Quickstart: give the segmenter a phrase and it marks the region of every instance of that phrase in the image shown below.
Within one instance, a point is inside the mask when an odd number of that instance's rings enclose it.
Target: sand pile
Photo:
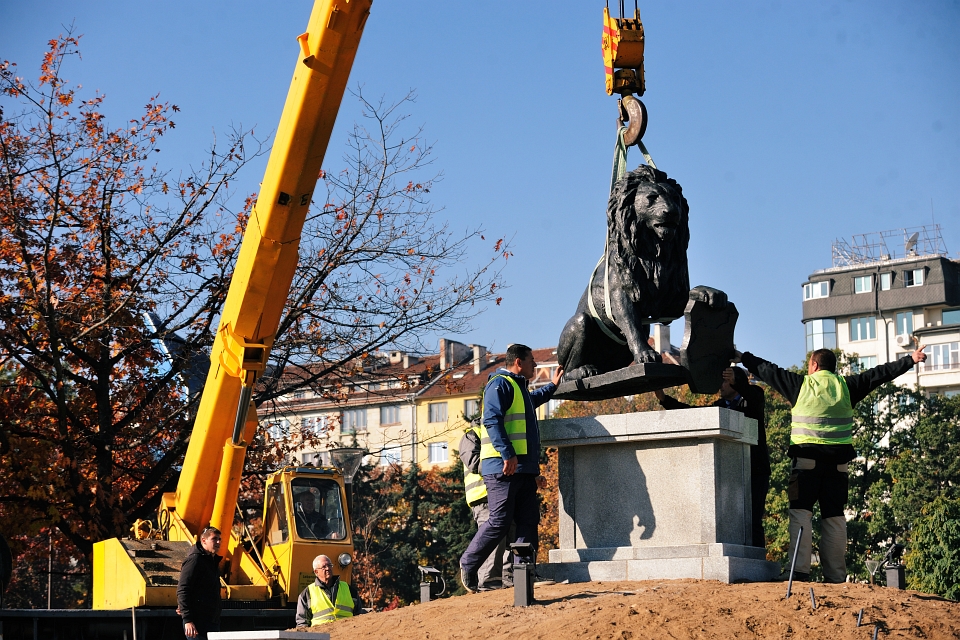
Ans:
[[[423,638],[428,640],[506,638],[515,640],[573,638],[608,639],[673,638],[808,638],[822,640],[837,638],[871,638],[879,625],[879,638],[960,638],[960,603],[925,594],[859,584],[795,583],[791,599],[785,599],[786,583],[726,584],[712,581],[678,580],[674,581],[619,582],[538,585],[535,592],[538,603],[528,608],[514,608],[512,590],[445,598],[423,605],[415,605],[324,625],[333,640],[367,640],[389,638]],[[812,606],[809,587],[813,586],[817,607]],[[857,617],[862,608],[862,624],[857,628]]]

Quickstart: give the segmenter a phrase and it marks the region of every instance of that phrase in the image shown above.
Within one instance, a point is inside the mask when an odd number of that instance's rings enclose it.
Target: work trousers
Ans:
[[[788,485],[788,495],[790,509],[796,509],[812,511],[815,503],[819,502],[821,519],[843,516],[848,496],[847,464],[838,465],[834,462],[820,461],[797,457],[793,462],[793,466]]]
[[[494,551],[486,558],[478,570],[478,585],[481,590],[497,588],[497,586],[508,587],[513,586],[513,579],[512,554],[506,547],[507,537],[515,534],[515,528],[512,524],[508,536],[501,539]],[[488,502],[482,502],[471,507],[478,529],[489,519],[490,512]]]
[[[538,527],[540,518],[537,494],[536,475],[516,473],[510,476],[500,473],[483,476],[488,494],[489,519],[480,527],[460,560],[461,567],[471,576],[476,575],[483,561],[495,550],[501,539],[508,537],[507,543],[520,542],[530,543],[536,548],[538,541]],[[510,535],[510,526],[512,522],[516,525],[515,535]]]
[[[830,461],[796,458],[793,462],[793,467],[788,485],[788,497],[790,501],[789,519],[790,541],[790,558],[800,536],[795,571],[801,575],[809,575],[812,549],[812,512],[815,502],[820,504],[821,524],[820,560],[825,581],[833,583],[845,582],[846,576],[845,553],[846,539],[846,522],[844,511],[848,494],[847,464]],[[800,535],[801,525],[804,531]]]

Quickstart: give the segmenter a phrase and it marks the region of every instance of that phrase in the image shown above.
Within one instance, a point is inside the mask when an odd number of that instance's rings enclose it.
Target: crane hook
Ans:
[[[642,101],[631,95],[625,95],[619,102],[620,117],[618,118],[618,122],[622,127],[626,122],[627,130],[624,135],[624,145],[630,146],[638,143],[642,138],[646,130],[648,119],[646,107]]]

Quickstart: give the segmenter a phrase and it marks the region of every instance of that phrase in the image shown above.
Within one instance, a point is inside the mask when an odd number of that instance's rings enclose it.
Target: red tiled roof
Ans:
[[[303,389],[312,397],[294,398],[288,396],[277,399],[275,404],[287,411],[300,412],[393,403],[407,399],[414,394],[426,398],[437,398],[451,395],[479,393],[492,373],[505,364],[505,353],[488,353],[482,357],[480,374],[475,374],[472,354],[442,374],[439,368],[440,354],[419,357],[417,362],[404,369],[402,361],[394,364],[385,363],[372,370],[354,375],[339,375],[332,373],[321,379],[320,386],[342,385],[346,387],[357,385],[364,387],[358,392],[355,388],[334,397],[313,396],[309,390]],[[533,349],[533,354],[538,366],[532,385],[537,388],[550,380],[551,366],[557,365],[556,347]],[[306,376],[320,369],[322,365],[300,367],[288,367],[283,377],[292,381]],[[389,384],[396,381],[406,382],[403,387],[369,390],[369,383]]]
[[[450,395],[467,394],[474,393],[478,395],[492,373],[505,364],[505,353],[494,354],[490,353],[482,357],[480,373],[474,373],[474,365],[472,357],[443,374],[441,378],[418,397],[424,398],[436,398]],[[549,381],[549,376],[543,380],[543,372],[549,372],[549,368],[543,368],[543,365],[557,365],[556,348],[533,349],[534,358],[538,365],[537,375],[532,383],[537,386]]]

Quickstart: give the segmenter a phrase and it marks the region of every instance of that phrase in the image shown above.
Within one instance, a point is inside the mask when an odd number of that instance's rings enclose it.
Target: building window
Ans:
[[[447,402],[441,402],[439,403],[430,403],[428,406],[428,422],[432,423],[445,422],[447,421]]]
[[[919,286],[923,285],[924,279],[924,269],[916,269],[904,272],[904,286],[907,287]]]
[[[872,291],[872,276],[868,276],[854,277],[854,290],[856,294],[864,293],[868,293]]]
[[[327,416],[314,416],[312,417],[305,417],[301,419],[301,429],[304,435],[311,435],[322,436],[327,430]]]
[[[892,285],[893,275],[892,273],[881,273],[879,279],[879,290],[890,290]]]
[[[380,407],[380,425],[391,425],[400,423],[400,405],[388,405]]]
[[[878,360],[876,356],[866,356],[864,357],[859,357],[852,363],[852,367],[855,373],[859,373],[877,366]]]
[[[896,313],[896,335],[911,335],[913,332],[913,311],[909,312]]]
[[[899,395],[897,405],[902,410],[915,405],[916,401],[915,397],[910,395]]]
[[[276,420],[271,420],[266,423],[266,431],[271,440],[282,440],[289,436],[289,421],[286,419],[278,419]]]
[[[401,447],[399,446],[385,448],[381,451],[379,462],[380,466],[401,465]]]
[[[344,410],[341,425],[341,433],[346,434],[353,434],[365,431],[367,426],[366,419],[366,410],[362,408],[358,409]]]
[[[829,281],[824,281],[825,282],[808,283],[804,285],[804,300],[828,297],[829,293]]]
[[[464,416],[465,420],[469,421],[480,415],[479,399],[466,399],[464,402]]]
[[[850,341],[874,340],[876,338],[875,327],[875,317],[863,317],[861,318],[851,318],[849,322],[850,332]]]
[[[428,446],[428,463],[444,463],[448,461],[448,456],[447,443],[443,442],[444,443],[430,443]]]
[[[942,314],[942,325],[960,324],[960,309],[945,309]]]
[[[929,356],[926,363],[926,368],[932,370],[939,370],[954,369],[960,367],[960,343],[956,342],[930,345],[928,349]]]
[[[293,399],[304,399],[305,397],[305,391],[301,389],[302,390],[297,390],[293,392]]]
[[[836,322],[834,319],[815,319],[805,323],[806,341],[807,352],[819,349],[833,349],[837,348]]]
[[[319,467],[326,466],[330,466],[329,452],[323,451],[325,452],[306,452],[301,454],[302,463],[306,465],[311,465]]]

